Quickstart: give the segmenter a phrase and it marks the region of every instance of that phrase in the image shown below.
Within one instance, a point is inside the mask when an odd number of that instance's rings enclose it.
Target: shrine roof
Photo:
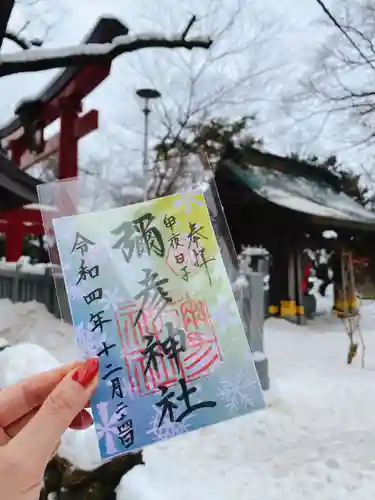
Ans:
[[[228,172],[234,183],[247,188],[247,194],[242,195],[242,202],[255,203],[262,205],[264,211],[270,209],[274,215],[278,209],[280,216],[290,220],[290,227],[298,219],[300,228],[304,220],[307,226],[317,226],[329,229],[341,228],[348,229],[357,229],[363,231],[375,231],[375,213],[366,209],[346,194],[340,188],[339,179],[336,175],[306,163],[254,150],[254,160],[245,165],[238,164],[235,160],[228,158],[221,163],[225,168],[224,177]],[[216,175],[223,175],[224,170],[223,169]],[[227,189],[223,182],[221,189]],[[235,202],[232,194],[231,202]]]
[[[17,166],[0,151],[0,211],[6,211],[21,207],[26,204],[34,203],[38,203],[38,200],[36,186],[43,183],[17,168]]]
[[[31,99],[24,100],[17,107],[18,109],[26,104],[33,103],[48,103],[61,94],[64,90],[77,76],[83,67],[68,67],[62,71],[40,92]],[[92,30],[83,41],[84,44],[103,44],[112,42],[114,38],[125,35],[129,32],[126,26],[117,19],[112,17],[101,17]],[[4,139],[17,130],[22,126],[20,118],[16,116],[7,123],[0,127],[0,139]],[[39,106],[35,106],[34,109],[37,110]]]

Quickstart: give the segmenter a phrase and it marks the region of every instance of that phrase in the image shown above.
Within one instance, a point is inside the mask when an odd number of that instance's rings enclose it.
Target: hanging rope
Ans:
[[[341,253],[341,288],[342,308],[337,308],[336,313],[340,318],[344,324],[349,340],[349,348],[347,358],[347,363],[350,365],[357,354],[359,343],[361,346],[361,365],[364,369],[365,345],[360,326],[360,312],[357,301],[354,271],[353,264],[353,257],[351,252],[345,252],[344,249]]]

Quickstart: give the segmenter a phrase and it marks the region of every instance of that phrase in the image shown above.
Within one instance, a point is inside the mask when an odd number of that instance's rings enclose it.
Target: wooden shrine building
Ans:
[[[42,182],[36,179],[35,179],[17,168],[17,167],[4,153],[0,151],[0,211],[8,211],[16,209],[27,204],[33,204],[38,202],[36,187]],[[2,229],[1,226],[1,216],[0,219],[0,233]]]
[[[303,267],[302,260],[303,249],[312,249],[329,248],[332,244],[335,251],[350,250],[359,255],[371,257],[375,251],[375,214],[367,210],[341,191],[338,177],[330,172],[302,162],[259,151],[254,149],[246,157],[246,162],[234,150],[219,163],[215,176],[218,189],[237,252],[241,251],[243,245],[262,245],[270,252],[272,263],[269,298],[270,312],[277,315],[299,318],[304,316],[303,299],[301,289]],[[328,230],[335,231],[337,236],[333,243],[323,237],[323,233]]]

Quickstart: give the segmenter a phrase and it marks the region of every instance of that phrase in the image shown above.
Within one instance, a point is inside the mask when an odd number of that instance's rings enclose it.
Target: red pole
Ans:
[[[8,262],[16,262],[22,256],[24,235],[24,229],[22,219],[17,211],[13,212],[15,213],[9,215],[7,219],[7,223],[5,231],[6,239],[5,257]]]
[[[78,117],[78,112],[80,109],[80,103],[78,104],[70,99],[61,100],[61,116],[60,133],[59,156],[59,179],[63,179],[74,178],[78,176],[78,140],[75,134],[75,123]]]
[[[17,262],[22,255],[23,243],[24,235],[20,228],[16,226],[12,226],[5,232],[6,238],[6,244],[5,255],[7,262]]]
[[[68,98],[60,101],[61,111],[60,131],[59,138],[59,169],[58,176],[60,180],[78,178],[78,139],[75,133],[75,125],[79,117],[78,113],[81,108],[81,103],[78,104],[70,98]],[[76,213],[76,207],[73,200],[69,197],[69,192],[65,193],[64,190],[65,186],[57,186],[56,201],[57,210],[60,216],[72,215]],[[43,216],[45,229],[47,233],[53,234],[52,213],[46,212]],[[57,251],[56,244],[50,250],[50,258],[52,263],[60,265],[59,255]]]
[[[106,79],[110,72],[110,64],[108,65],[93,65],[84,69],[78,74],[73,82],[66,87],[61,95],[56,97],[45,105],[39,117],[46,126],[54,122],[60,116],[60,135],[58,140],[59,152],[59,170],[58,179],[76,178],[78,174],[78,139],[98,128],[98,118],[97,113],[86,117],[81,117],[81,122],[77,121],[78,115],[81,111],[81,100],[95,89],[100,83]],[[22,256],[23,236],[29,231],[22,223],[27,220],[27,214],[23,211],[23,217],[7,218],[6,239],[6,260],[16,261]],[[12,159],[19,167],[24,161],[23,156],[29,151],[25,134],[22,135],[17,134],[13,139],[9,138],[8,146],[11,152]],[[62,215],[68,215],[76,213],[75,198],[69,200],[63,195]],[[54,143],[54,152],[58,149]]]
[[[5,257],[8,262],[17,262],[22,255],[23,249],[23,243],[24,235],[22,225],[22,220],[20,221],[19,217],[7,217],[7,223],[5,233]],[[18,165],[22,154],[22,144],[12,141],[10,145],[11,157],[14,162]]]

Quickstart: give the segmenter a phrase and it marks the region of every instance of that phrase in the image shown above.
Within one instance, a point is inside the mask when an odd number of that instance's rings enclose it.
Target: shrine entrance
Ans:
[[[24,171],[54,155],[58,155],[58,180],[78,177],[78,148],[79,140],[98,129],[99,112],[94,109],[83,112],[83,100],[105,80],[110,74],[112,59],[79,68],[67,68],[44,89],[37,98],[23,101],[16,110],[16,117],[8,124],[0,129],[1,148],[16,167]],[[23,240],[26,235],[42,236],[44,232],[40,206],[35,205],[0,213],[0,231],[6,235],[5,254],[6,260],[12,262],[17,261],[22,255]],[[129,31],[120,21],[112,18],[101,18],[84,43],[109,43],[116,37],[124,35]],[[60,120],[60,132],[48,139],[46,137],[46,128]]]
[[[215,178],[229,227],[238,253],[245,246],[261,246],[267,249],[271,256],[271,266],[269,284],[269,315],[290,319],[300,325],[306,323],[309,315],[304,311],[309,289],[309,264],[303,250],[329,249],[333,244],[324,236],[326,231],[335,232],[335,246],[353,252],[359,257],[372,257],[375,246],[375,214],[367,210],[342,191],[338,177],[330,172],[321,170],[307,163],[253,149],[244,159],[239,155],[235,163],[231,158],[222,159],[216,170]],[[349,302],[353,297],[352,291],[337,297],[337,301]],[[354,337],[352,325],[348,337]]]

